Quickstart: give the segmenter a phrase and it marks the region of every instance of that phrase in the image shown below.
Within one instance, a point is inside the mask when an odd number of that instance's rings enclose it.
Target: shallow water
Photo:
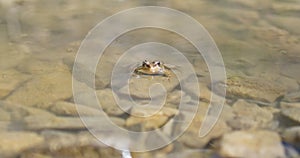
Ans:
[[[287,156],[297,155],[300,148],[296,127],[300,127],[300,118],[296,111],[300,111],[300,96],[299,92],[300,76],[299,70],[300,64],[300,4],[298,0],[281,1],[277,0],[257,1],[250,0],[196,1],[165,0],[160,2],[129,0],[74,1],[56,0],[48,1],[26,0],[0,0],[0,6],[0,157],[115,157],[122,157],[122,153],[99,142],[89,133],[78,117],[72,91],[72,72],[74,60],[80,44],[91,29],[104,19],[122,10],[140,6],[161,6],[173,8],[188,14],[204,26],[213,38],[221,53],[224,61],[228,79],[226,105],[221,116],[221,121],[216,127],[220,132],[213,131],[211,135],[204,139],[193,139],[197,134],[204,115],[211,95],[210,74],[203,58],[192,44],[181,36],[173,32],[161,29],[147,28],[139,29],[122,34],[107,47],[97,65],[95,86],[92,81],[86,82],[86,77],[94,75],[89,67],[77,65],[79,70],[86,74],[79,76],[73,76],[73,81],[82,89],[77,99],[84,116],[88,117],[101,115],[95,111],[96,106],[86,93],[94,87],[105,112],[120,126],[135,131],[149,131],[168,124],[161,132],[173,133],[167,136],[173,137],[173,134],[183,132],[177,124],[190,114],[176,114],[181,95],[189,106],[200,100],[198,116],[184,135],[166,147],[149,152],[132,153],[132,157],[170,157],[179,152],[205,157],[226,156],[222,136],[233,131],[262,130],[274,131],[280,138],[280,142],[288,143],[280,148],[291,151],[283,153]],[[177,67],[178,74],[185,76],[184,67],[178,54],[170,56],[156,51],[161,49],[145,49],[145,53],[139,54],[133,51],[139,51],[142,47],[130,49],[135,46],[147,42],[156,42],[170,45],[182,53],[191,64],[199,81],[200,98],[195,100],[199,94],[194,92],[194,86],[188,78],[171,79],[171,81],[151,78],[133,79],[131,94],[137,103],[149,104],[148,86],[150,82],[160,82],[167,87],[166,111],[148,120],[132,117],[117,107],[111,92],[111,78],[114,66],[126,51],[125,59],[119,67],[124,70],[124,74],[129,73],[146,58],[150,60],[158,59]],[[107,137],[109,141],[123,144],[127,141],[112,133],[104,133],[98,137]],[[183,88],[184,94],[180,93],[179,80],[185,79],[190,83]],[[146,146],[154,142],[142,138],[140,144]],[[109,37],[100,37],[98,41],[101,46],[104,40]],[[120,88],[121,95],[126,95],[125,88]],[[181,24],[177,21],[172,21],[173,26]],[[91,126],[98,125],[92,118]],[[249,110],[242,106],[255,107]],[[152,114],[151,108],[145,115]],[[113,30],[120,26],[109,28]]]

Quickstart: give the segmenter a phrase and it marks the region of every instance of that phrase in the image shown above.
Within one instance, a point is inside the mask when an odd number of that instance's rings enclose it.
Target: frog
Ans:
[[[155,60],[151,62],[147,60],[144,60],[141,65],[134,69],[134,74],[137,75],[157,76],[167,77],[169,79],[171,75],[172,70],[161,61],[157,60]]]

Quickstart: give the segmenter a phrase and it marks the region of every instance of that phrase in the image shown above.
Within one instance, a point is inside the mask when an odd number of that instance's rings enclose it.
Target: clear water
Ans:
[[[281,0],[272,0],[261,1],[255,0],[190,0],[186,1],[174,0],[153,1],[139,0],[103,0],[99,1],[93,0],[82,1],[78,0],[71,1],[61,0],[0,0],[0,73],[2,78],[0,82],[0,100],[12,102],[21,106],[26,101],[19,103],[14,97],[11,101],[9,97],[25,83],[38,78],[46,72],[50,74],[62,65],[70,66],[75,56],[80,43],[91,29],[98,23],[107,17],[125,9],[140,6],[163,6],[179,10],[193,17],[206,28],[215,41],[223,57],[228,76],[245,75],[279,81],[280,84],[287,88],[287,92],[299,90],[300,76],[300,17],[300,0],[279,1]],[[129,32],[120,37],[110,45],[105,52],[115,52],[113,57],[106,53],[100,61],[98,67],[110,70],[111,65],[106,66],[106,60],[110,63],[129,48],[137,44],[153,40],[169,44],[184,52],[190,61],[203,59],[197,55],[195,48],[187,41],[175,34],[167,31],[150,29]],[[11,141],[3,151],[3,157],[27,156],[25,151],[38,151],[37,153],[54,157],[75,155],[79,157],[97,157],[97,154],[93,155],[96,149],[87,145],[82,148],[67,148],[52,152],[42,143],[36,145],[27,149],[27,145],[23,148],[14,147],[19,141]],[[22,118],[28,115],[8,108],[3,108],[9,119],[2,118],[0,130],[5,133],[9,131],[32,132],[42,137],[44,131],[23,129]],[[113,153],[110,157],[121,157],[121,152],[111,150],[109,151],[101,151],[102,157],[109,152]],[[51,90],[44,87],[40,89],[42,95],[61,95],[53,94]],[[109,80],[109,73],[102,73],[100,79]],[[90,151],[90,155],[80,155],[77,150]],[[150,153],[142,153],[134,156],[149,157]],[[180,151],[191,150],[186,147],[179,145]],[[32,64],[35,66],[27,66],[40,60],[41,64]],[[61,100],[70,101],[72,97],[63,98]],[[75,132],[71,130],[62,130],[67,133]],[[28,97],[31,103],[35,98]],[[32,95],[29,89],[26,95]],[[158,152],[167,152],[162,150]]]

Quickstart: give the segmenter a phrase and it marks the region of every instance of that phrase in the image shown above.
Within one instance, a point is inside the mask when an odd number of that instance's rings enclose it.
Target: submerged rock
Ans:
[[[295,107],[291,108],[285,108],[281,110],[283,111],[281,111],[283,115],[293,120],[298,122],[299,124],[300,122],[300,108],[298,107]]]
[[[282,132],[282,137],[284,141],[289,143],[291,144],[299,150],[300,150],[300,126],[294,126],[296,127],[292,127],[285,129],[283,133]]]
[[[102,75],[99,75],[94,73],[90,70],[88,69],[86,65],[79,63],[74,64],[75,58],[76,57],[67,57],[63,59],[63,63],[67,65],[65,66],[68,66],[69,70],[72,74],[74,79],[78,80],[77,81],[85,83],[88,86],[92,88],[101,89],[107,86],[109,82],[104,83],[103,81],[98,78]],[[93,81],[94,77],[95,79],[95,84]],[[76,73],[73,73],[74,69],[75,70]]]
[[[300,102],[293,103],[285,102],[280,102],[280,107],[283,108],[300,108]]]
[[[84,124],[82,122],[80,118],[68,117],[47,116],[46,116],[27,116],[29,117],[25,117],[24,120],[25,128],[29,130],[35,130],[54,129],[70,129],[68,130],[74,129],[72,130],[84,129],[86,128]]]
[[[28,45],[20,44],[8,44],[10,45],[3,44],[8,47],[3,47],[1,44],[0,50],[1,48],[0,59],[0,69],[3,70],[12,68],[16,66],[25,59],[30,57],[32,53]]]
[[[25,118],[24,118],[23,122],[25,126],[26,129],[31,130],[39,130],[52,129],[73,130],[83,130],[89,128],[96,128],[101,126],[102,127],[106,125],[107,123],[107,119],[103,117],[105,117],[106,116],[94,117],[68,117],[48,116],[29,116]],[[119,118],[111,117],[110,116],[110,120],[119,126],[124,126],[125,122],[125,121]],[[83,124],[83,120],[85,121]]]
[[[283,88],[279,85],[274,82],[268,81],[264,79],[260,78],[249,77],[235,76],[236,77],[231,77],[227,79],[227,84],[226,82],[227,88],[226,87],[227,93],[225,94],[229,97],[234,98],[248,99],[260,102],[273,103],[278,98],[285,94],[285,89]]]
[[[8,113],[6,114],[9,114],[11,120],[14,121],[19,121],[24,119],[25,117],[30,116],[45,116],[43,117],[50,116],[54,116],[54,114],[50,113],[50,112],[43,109],[41,109],[33,107],[24,106],[19,104],[15,104],[8,102],[4,101],[0,101],[0,107]]]
[[[11,132],[13,131],[6,132],[2,132],[4,131],[0,132],[0,157],[9,157],[15,155],[16,155],[27,149],[34,148],[39,145],[41,145],[44,141],[43,137],[40,136],[35,133],[31,132]]]
[[[10,113],[1,108],[1,105],[0,107],[0,122],[8,121],[12,120],[11,119]],[[1,128],[0,130],[1,132]]]
[[[111,89],[102,89],[104,90],[99,90],[96,92],[100,105],[104,112],[105,112],[109,115],[121,115],[125,113],[119,106],[115,100],[116,100]]]
[[[38,75],[44,74],[51,73],[58,71],[63,71],[68,69],[69,68],[62,63],[61,62],[44,60],[34,58],[30,58],[30,59],[25,60],[20,63],[17,67],[16,69],[19,70],[19,71],[27,74]]]
[[[164,107],[161,109],[157,109],[160,111],[156,111],[156,109],[144,107],[135,107],[131,110],[130,114],[132,115],[126,120],[126,126],[129,127],[134,126],[132,125],[142,124],[142,125],[145,130],[154,129],[158,128],[166,124],[170,117],[174,116],[174,115],[178,114],[178,110],[176,109]]]
[[[220,155],[223,157],[238,157],[259,158],[285,158],[285,155],[283,146],[282,146],[280,137],[277,133],[269,131],[236,131],[234,132],[225,134],[221,140],[220,145]]]
[[[30,78],[29,75],[24,74],[17,71],[13,69],[7,69],[9,70],[0,71],[0,98],[4,97],[8,95],[15,89],[23,82],[24,82]]]
[[[71,74],[67,71],[58,71],[52,73],[40,75],[25,83],[19,88],[6,98],[6,100],[11,102],[14,103],[20,104],[24,106],[34,106],[43,108],[47,108],[53,103],[59,100],[64,100],[70,98],[72,95],[72,86],[71,88],[72,81]]]
[[[41,136],[43,136],[45,140],[45,143],[48,149],[51,151],[59,150],[63,148],[78,146],[89,145],[93,146],[95,145],[104,147],[106,146],[99,141],[90,133],[85,131],[86,132],[74,133],[56,130],[46,130],[41,132]]]
[[[220,137],[225,133],[231,131],[231,128],[226,124],[225,120],[226,116],[221,116],[222,119],[219,119],[208,134],[203,137],[199,137],[199,131],[206,117],[214,117],[206,114],[208,108],[207,107],[207,103],[206,103],[201,102],[197,113],[193,119],[190,125],[186,130],[182,136],[177,140],[182,143],[186,146],[193,148],[202,148],[206,146],[212,139],[215,139]],[[183,115],[189,115],[189,113],[187,113]],[[190,117],[188,116],[183,116],[186,117]]]
[[[228,123],[232,128],[237,129],[249,129],[266,128],[271,126],[272,124],[273,114],[269,111],[265,109],[260,107],[257,105],[253,103],[249,103],[244,100],[237,100],[232,107],[233,113],[235,113],[235,115],[232,119],[228,120]]]
[[[149,92],[149,88],[153,85],[158,84],[162,84],[164,87],[167,93],[171,92],[179,83],[178,79],[174,75],[172,75],[169,80],[167,77],[155,76],[142,76],[138,78],[139,77],[132,77],[129,82],[129,88],[126,86],[120,89],[121,93],[128,95],[128,91],[126,91],[127,87],[129,90],[129,92],[131,96],[138,98],[150,98]],[[163,91],[159,92],[155,91],[155,95],[154,93],[152,97],[156,97],[162,95],[163,95]]]
[[[81,145],[83,146],[73,146],[65,147],[55,150],[50,150],[46,149],[42,150],[31,150],[24,152],[21,153],[19,157],[24,158],[73,158],[96,158],[105,157],[114,158],[118,158],[122,157],[120,152],[112,148],[106,147],[86,145]]]
[[[73,103],[62,101],[60,101],[50,106],[49,110],[57,115],[70,116],[79,116],[80,113],[80,116],[93,116],[100,115],[99,109],[92,108],[85,105],[77,105]]]
[[[300,91],[293,91],[295,92],[291,92],[287,94],[284,96],[283,101],[290,102],[300,102]]]

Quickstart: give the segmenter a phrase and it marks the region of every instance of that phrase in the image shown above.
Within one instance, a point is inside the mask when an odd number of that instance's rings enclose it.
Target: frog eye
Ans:
[[[161,62],[159,61],[154,61],[153,64],[156,65],[161,66]]]
[[[150,62],[146,60],[144,60],[142,66],[144,67],[148,67],[149,69],[150,65]]]

